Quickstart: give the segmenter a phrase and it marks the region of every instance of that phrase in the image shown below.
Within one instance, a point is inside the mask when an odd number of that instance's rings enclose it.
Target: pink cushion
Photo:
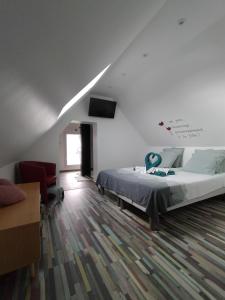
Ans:
[[[6,179],[2,178],[0,178],[0,185],[13,185],[13,183]]]
[[[26,194],[20,189],[14,185],[0,185],[0,206],[5,206],[13,204],[23,200],[26,198]]]

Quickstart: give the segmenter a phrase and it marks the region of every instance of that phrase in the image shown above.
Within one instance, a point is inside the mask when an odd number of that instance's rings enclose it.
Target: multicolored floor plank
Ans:
[[[134,299],[180,299],[184,300],[195,299],[225,299],[225,199],[219,198],[210,199],[166,214],[162,219],[162,228],[160,232],[151,232],[147,221],[129,209],[122,211],[118,207],[108,195],[101,196],[94,186],[90,185],[84,188],[66,191],[64,203],[56,208],[54,215],[43,220],[42,237],[42,256],[36,281],[30,281],[29,272],[25,269],[0,277],[0,299],[52,299],[56,300],[71,299],[81,300],[92,299],[100,300],[121,299],[127,300]]]

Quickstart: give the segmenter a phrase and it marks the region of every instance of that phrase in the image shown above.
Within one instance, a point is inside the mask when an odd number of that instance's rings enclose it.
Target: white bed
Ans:
[[[167,212],[175,209],[181,207],[200,201],[225,193],[225,173],[210,175],[200,174],[182,171],[182,169],[177,168],[174,169],[176,174],[164,177],[155,176],[155,180],[164,181],[169,185],[172,192],[173,192],[173,187],[179,185],[185,190],[184,199],[177,199],[180,197],[176,193],[172,194],[174,199],[181,200],[178,204],[168,207]],[[146,208],[141,206],[129,199],[110,190],[110,192],[116,195],[120,198],[126,202],[131,204],[141,210],[145,212]],[[145,174],[145,167],[137,167],[135,172],[139,172],[140,176],[144,176],[148,177],[153,175]],[[131,168],[126,168],[123,170],[128,170]]]

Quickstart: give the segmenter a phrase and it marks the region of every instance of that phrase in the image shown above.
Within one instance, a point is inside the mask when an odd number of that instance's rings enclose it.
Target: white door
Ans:
[[[79,134],[66,134],[65,136],[66,140],[65,143],[66,147],[65,160],[65,166],[67,170],[80,169],[81,167],[81,135]]]

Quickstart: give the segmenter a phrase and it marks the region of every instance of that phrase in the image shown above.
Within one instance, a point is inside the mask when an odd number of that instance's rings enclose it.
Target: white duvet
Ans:
[[[183,191],[181,200],[189,200],[201,197],[225,187],[225,173],[216,174],[214,175],[210,175],[200,174],[182,171],[183,170],[178,168],[174,169],[176,175],[171,175],[164,177],[146,174],[144,167],[137,167],[135,172],[139,172],[141,176],[154,176],[156,180],[163,181],[167,183],[171,189],[173,199],[179,199],[181,194],[177,186],[181,186],[180,187]]]

